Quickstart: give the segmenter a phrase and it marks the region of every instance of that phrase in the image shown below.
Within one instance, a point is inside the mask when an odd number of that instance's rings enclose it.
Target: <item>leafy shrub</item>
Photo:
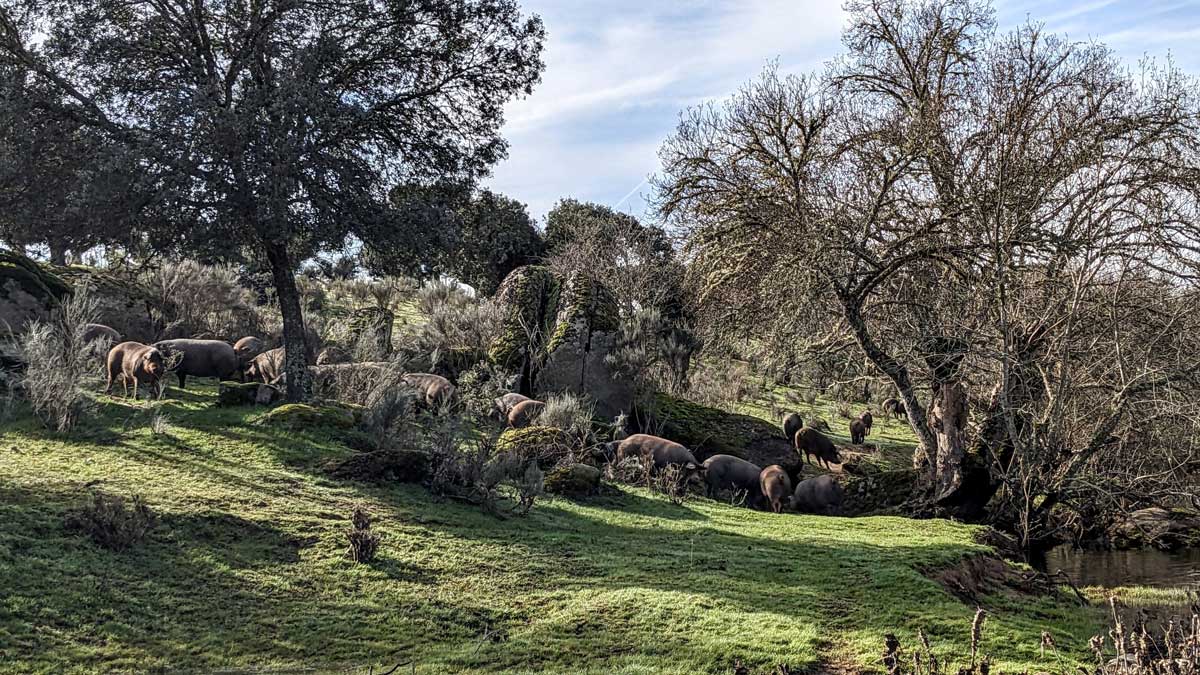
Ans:
[[[98,545],[113,551],[123,551],[141,542],[157,523],[157,517],[137,494],[128,503],[123,497],[94,491],[90,502],[68,514],[65,524],[69,530],[85,533]]]
[[[91,348],[83,339],[85,324],[96,321],[96,303],[86,287],[79,287],[72,296],[65,298],[46,323],[34,322],[18,337],[17,349],[26,368],[18,381],[21,390],[35,413],[48,427],[60,432],[70,431],[94,406],[94,401],[86,394],[87,382],[98,379]]]
[[[330,293],[341,304],[357,307],[372,306],[393,311],[401,304],[413,296],[418,288],[416,280],[406,277],[389,276],[369,279],[345,279],[333,281],[329,287]]]
[[[403,369],[394,364],[378,372],[376,380],[368,385],[362,425],[373,447],[379,451],[394,448],[410,439],[416,412],[416,393],[402,382],[405,373]]]
[[[346,556],[355,563],[367,563],[375,558],[382,536],[371,530],[371,521],[369,513],[360,506],[356,506],[351,515],[351,528],[347,530],[346,535],[349,541],[349,545]]]
[[[468,439],[460,420],[452,417],[434,418],[429,427],[427,443],[434,465],[431,489],[435,495],[451,497],[479,505],[484,512],[503,518],[509,515],[526,515],[544,490],[544,475],[535,459],[522,457],[514,453],[498,452],[496,439],[491,437]]]
[[[480,303],[469,298],[464,300],[433,305],[425,322],[413,327],[408,336],[409,350],[426,359],[435,367],[453,358],[459,363],[469,367],[484,360],[491,345],[501,335],[503,324],[503,315],[496,304],[491,302]]]

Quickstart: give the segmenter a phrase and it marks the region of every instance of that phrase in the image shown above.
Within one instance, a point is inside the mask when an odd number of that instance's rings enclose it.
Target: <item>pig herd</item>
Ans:
[[[620,464],[632,458],[655,473],[672,466],[680,470],[685,481],[699,481],[708,497],[717,498],[723,491],[744,494],[747,506],[780,513],[786,510],[827,515],[841,514],[844,493],[837,481],[828,474],[798,481],[793,488],[793,476],[781,465],[773,465],[763,468],[747,460],[727,454],[712,455],[700,463],[691,450],[677,442],[647,434],[626,435],[618,428],[617,439],[602,446],[603,458]],[[828,425],[819,420],[807,427],[800,415],[793,413],[783,419],[784,432],[796,450],[807,461],[829,469],[831,463],[841,463],[842,459],[837,447],[820,429],[828,430]],[[532,425],[546,404],[513,391],[494,400],[493,414],[514,429]],[[872,429],[873,417],[868,410],[850,422],[852,441],[860,445]]]
[[[642,433],[628,435],[618,429],[614,440],[602,446],[601,453],[607,460],[622,463],[632,458],[655,473],[672,466],[679,468],[684,481],[700,483],[708,496],[715,498],[725,491],[744,495],[747,506],[779,513],[786,510],[827,515],[842,514],[844,491],[832,475],[825,474],[793,483],[793,475],[780,465],[761,467],[751,462],[728,454],[713,455],[700,462],[688,447],[664,438]],[[169,372],[177,376],[180,389],[186,387],[187,377],[207,377],[276,384],[284,379],[284,348],[267,349],[261,338],[247,336],[232,344],[220,340],[192,339],[163,340],[150,345],[132,341],[117,342],[120,337],[114,329],[97,324],[86,325],[83,338],[88,342],[115,344],[107,351],[107,394],[119,382],[126,396],[138,397],[139,390],[153,392]],[[784,433],[803,460],[827,468],[842,461],[838,448],[821,430],[829,427],[819,420],[808,426],[798,414],[789,414],[783,420]],[[546,403],[511,391],[494,400],[493,414],[514,429],[533,425]],[[441,376],[423,373],[405,374],[404,383],[414,389],[423,403],[433,407],[448,402],[455,393],[453,384]],[[850,422],[851,441],[859,445],[870,432],[874,421],[869,410]],[[888,400],[888,415],[903,416],[903,407],[897,401]]]

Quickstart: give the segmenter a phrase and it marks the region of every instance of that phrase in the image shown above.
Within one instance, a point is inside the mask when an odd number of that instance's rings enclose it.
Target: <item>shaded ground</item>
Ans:
[[[415,662],[418,672],[727,673],[737,658],[759,673],[780,664],[813,669],[826,662],[872,669],[886,631],[911,644],[920,625],[940,650],[965,643],[973,610],[919,571],[953,564],[985,549],[973,540],[974,529],[948,522],[877,518],[845,519],[759,513],[699,499],[678,507],[638,489],[582,504],[561,500],[541,502],[527,518],[499,521],[463,504],[434,502],[420,486],[369,486],[332,480],[315,468],[350,451],[319,430],[296,434],[245,424],[253,409],[210,409],[214,390],[203,387],[155,405],[170,417],[166,435],[149,431],[150,407],[104,400],[102,422],[69,441],[49,434],[25,417],[0,430],[0,672],[318,667]],[[1038,669],[1039,632],[1047,625],[1065,652],[1081,659],[1101,617],[1062,601],[996,596],[983,643],[1006,670]],[[144,545],[118,555],[64,529],[64,514],[86,498],[89,486],[124,495],[140,493],[163,520]],[[355,566],[343,556],[350,509],[364,503],[384,537],[379,558],[371,565]]]

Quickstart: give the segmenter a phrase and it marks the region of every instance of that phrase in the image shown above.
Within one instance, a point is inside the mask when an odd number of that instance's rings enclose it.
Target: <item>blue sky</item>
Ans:
[[[649,190],[643,181],[658,169],[657,148],[674,127],[681,110],[706,100],[725,97],[775,59],[787,71],[810,71],[841,52],[842,0],[525,0],[522,7],[543,17],[549,32],[543,81],[531,97],[509,104],[504,132],[510,143],[509,159],[497,166],[487,186],[527,204],[532,215],[541,219],[559,198],[568,196],[609,205],[642,216]],[[1200,0],[998,0],[994,3],[1001,28],[1013,27],[1028,19],[1043,22],[1048,30],[1080,40],[1097,40],[1108,44],[1132,66],[1142,57],[1171,58],[1184,70],[1200,76]]]

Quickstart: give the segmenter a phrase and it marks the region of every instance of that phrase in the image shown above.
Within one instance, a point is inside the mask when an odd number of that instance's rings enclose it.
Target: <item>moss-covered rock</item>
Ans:
[[[558,467],[551,470],[544,477],[544,487],[547,492],[570,497],[583,497],[595,495],[599,492],[601,485],[602,472],[597,468],[589,465],[577,463]]]
[[[504,315],[503,331],[488,351],[489,360],[508,371],[522,374],[522,392],[569,392],[588,396],[596,403],[596,413],[609,418],[630,409],[634,393],[632,383],[612,370],[607,358],[617,344],[619,312],[611,292],[603,286],[581,277],[563,280],[546,267],[526,266],[513,271],[502,284],[495,298]]]
[[[325,463],[324,471],[332,476],[343,479],[377,483],[386,482],[397,482],[420,483],[430,475],[430,454],[418,450],[400,449],[390,449],[367,452],[358,452],[344,458]]]
[[[543,426],[534,426],[518,429],[508,429],[498,439],[496,451],[500,454],[509,454],[524,460],[535,460],[541,469],[545,470],[549,469],[570,455],[572,444],[570,437],[561,429]]]
[[[133,275],[80,265],[54,268],[54,272],[73,287],[88,286],[97,305],[97,322],[111,327],[121,334],[121,339],[149,343],[161,337],[192,337],[188,335],[159,336],[159,328],[151,314],[151,298],[149,293]]]
[[[918,471],[911,469],[894,470],[864,473],[847,477],[843,482],[845,496],[843,507],[845,515],[898,514],[900,507],[912,497],[914,488],[919,477]]]
[[[778,426],[756,417],[728,412],[657,392],[652,397],[645,410],[640,411],[636,418],[644,421],[643,429],[687,446],[701,459],[717,454],[728,454],[745,459],[761,466],[776,464],[791,466],[797,462],[797,455]]]
[[[528,331],[536,330],[545,336],[553,327],[553,321],[556,314],[561,283],[547,267],[530,265],[518,268],[507,276],[495,295],[495,300],[504,312],[503,326],[500,337],[490,346],[488,357],[492,362],[512,372],[520,371],[527,366],[541,346],[528,344]]]
[[[15,252],[0,250],[0,335],[20,333],[31,321],[44,320],[61,299],[71,293],[70,286],[55,274],[27,257]]]
[[[317,404],[296,403],[281,405],[258,418],[257,424],[291,430],[307,430],[316,428],[339,429],[349,429],[355,427],[361,419],[361,407],[328,402]]]

